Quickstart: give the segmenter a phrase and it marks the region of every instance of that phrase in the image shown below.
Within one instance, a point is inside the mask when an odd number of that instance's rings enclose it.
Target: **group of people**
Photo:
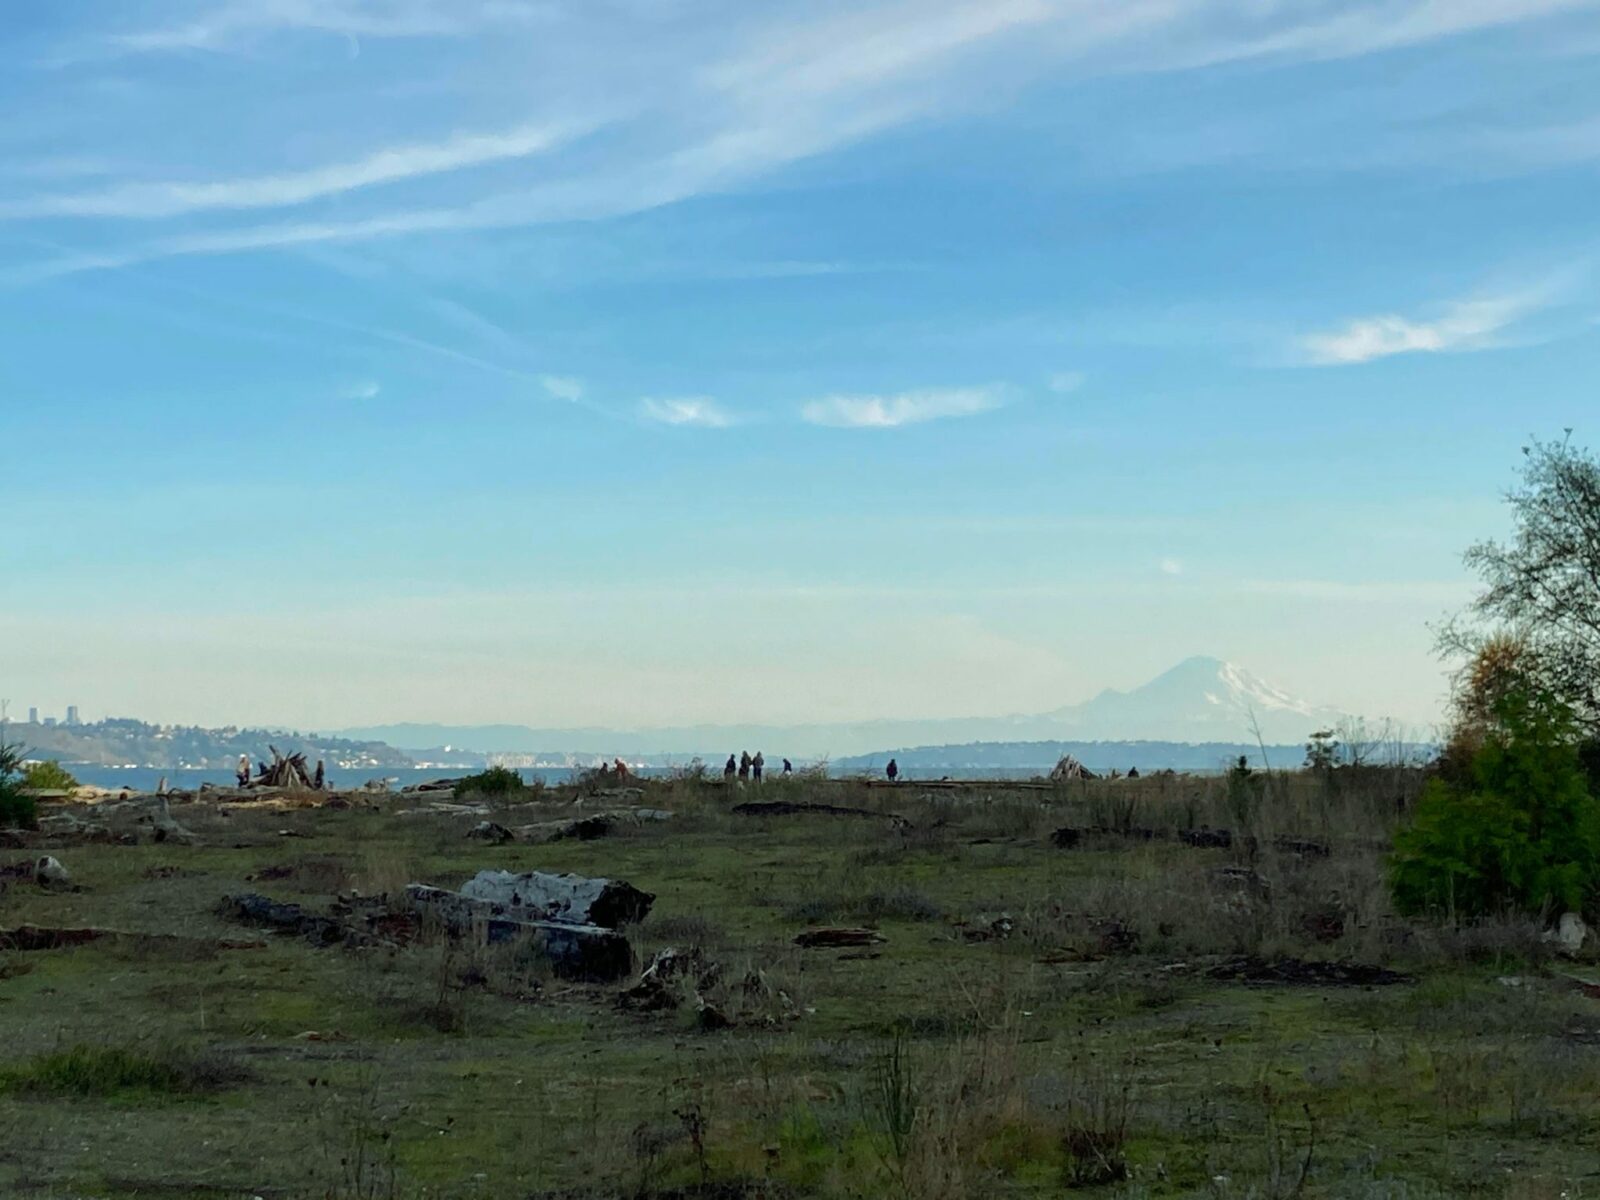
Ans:
[[[741,782],[749,781],[759,784],[763,778],[765,763],[764,755],[759,750],[753,756],[747,752],[741,752],[737,759],[731,753],[725,764],[723,773],[725,781],[737,780]],[[792,776],[793,770],[790,760],[782,759],[781,776],[786,777]]]

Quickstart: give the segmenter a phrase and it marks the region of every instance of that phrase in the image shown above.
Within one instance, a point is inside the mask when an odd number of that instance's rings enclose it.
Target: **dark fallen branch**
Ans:
[[[264,947],[265,942],[191,938],[175,935],[140,933],[93,927],[48,927],[26,924],[10,929],[0,930],[0,950],[24,952],[34,952],[66,949],[104,940],[143,946],[191,947],[199,949],[258,949]]]
[[[1258,840],[1249,835],[1236,839],[1231,830],[1203,826],[1196,829],[1182,829],[1171,832],[1144,827],[1120,827],[1106,826],[1070,827],[1056,829],[1051,835],[1051,842],[1059,849],[1077,849],[1086,838],[1113,838],[1136,841],[1176,841],[1190,848],[1203,849],[1231,849],[1237,844],[1249,854],[1255,854],[1259,848]],[[1272,839],[1272,848],[1280,853],[1290,854],[1305,858],[1327,858],[1331,852],[1331,845],[1325,841],[1284,836]]]
[[[905,827],[910,823],[903,816],[893,813],[820,803],[783,801],[747,802],[734,806],[730,811],[738,815],[766,817],[796,815],[853,816],[887,820],[895,827]]]
[[[1268,959],[1250,955],[1231,958],[1206,970],[1207,977],[1214,980],[1252,984],[1325,987],[1386,986],[1413,982],[1412,977],[1377,965],[1340,962],[1311,961],[1287,957]]]
[[[272,929],[276,932],[303,937],[317,945],[329,945],[349,940],[356,931],[332,917],[311,912],[296,904],[274,900],[256,893],[225,896],[219,905],[219,914],[246,924]]]
[[[862,928],[820,928],[802,932],[794,938],[794,944],[804,948],[820,948],[853,947],[880,944],[887,940],[884,936],[873,930]]]

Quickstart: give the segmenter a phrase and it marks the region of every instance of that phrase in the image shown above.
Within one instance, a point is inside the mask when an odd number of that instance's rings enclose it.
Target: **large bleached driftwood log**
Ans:
[[[459,894],[469,899],[494,903],[529,919],[596,925],[611,930],[646,917],[655,898],[624,881],[540,872],[511,873],[507,871],[483,870],[465,884]]]
[[[531,917],[525,907],[502,904],[491,900],[475,899],[453,891],[413,883],[406,888],[406,898],[421,913],[439,921],[452,936],[480,936],[490,944],[523,944],[531,956],[547,959],[558,978],[606,983],[626,977],[633,967],[633,954],[627,938],[615,930],[594,925],[542,920]]]

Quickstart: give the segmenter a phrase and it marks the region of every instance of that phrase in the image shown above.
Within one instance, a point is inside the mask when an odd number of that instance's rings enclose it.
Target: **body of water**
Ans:
[[[153,792],[163,776],[172,790],[196,790],[203,782],[231,788],[237,782],[233,770],[226,768],[191,769],[144,767],[113,767],[68,763],[67,768],[80,783],[140,792]],[[388,768],[352,771],[331,771],[328,775],[330,786],[340,789],[354,789],[371,779],[389,779],[394,790],[416,783],[474,773],[474,768]],[[527,781],[542,779],[551,785],[566,782],[583,768],[550,767],[521,769],[517,772]],[[1046,772],[1049,769],[1001,769],[960,773],[960,778],[1027,779]],[[901,776],[907,779],[937,779],[953,774],[947,771],[906,769]],[[636,768],[634,773],[649,778],[671,776],[673,768]],[[769,780],[778,777],[769,767]]]

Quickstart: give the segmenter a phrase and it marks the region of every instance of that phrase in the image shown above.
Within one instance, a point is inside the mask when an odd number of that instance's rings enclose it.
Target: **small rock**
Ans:
[[[61,862],[52,856],[43,856],[36,863],[34,869],[34,879],[41,887],[66,887],[71,885],[71,876]]]
[[[470,831],[467,836],[475,839],[484,840],[497,845],[512,841],[514,837],[511,831],[504,826],[486,819],[482,821]]]
[[[1543,937],[1546,942],[1553,943],[1559,953],[1570,956],[1578,954],[1582,950],[1588,935],[1588,927],[1579,914],[1572,912],[1562,914],[1555,930],[1546,932]]]

